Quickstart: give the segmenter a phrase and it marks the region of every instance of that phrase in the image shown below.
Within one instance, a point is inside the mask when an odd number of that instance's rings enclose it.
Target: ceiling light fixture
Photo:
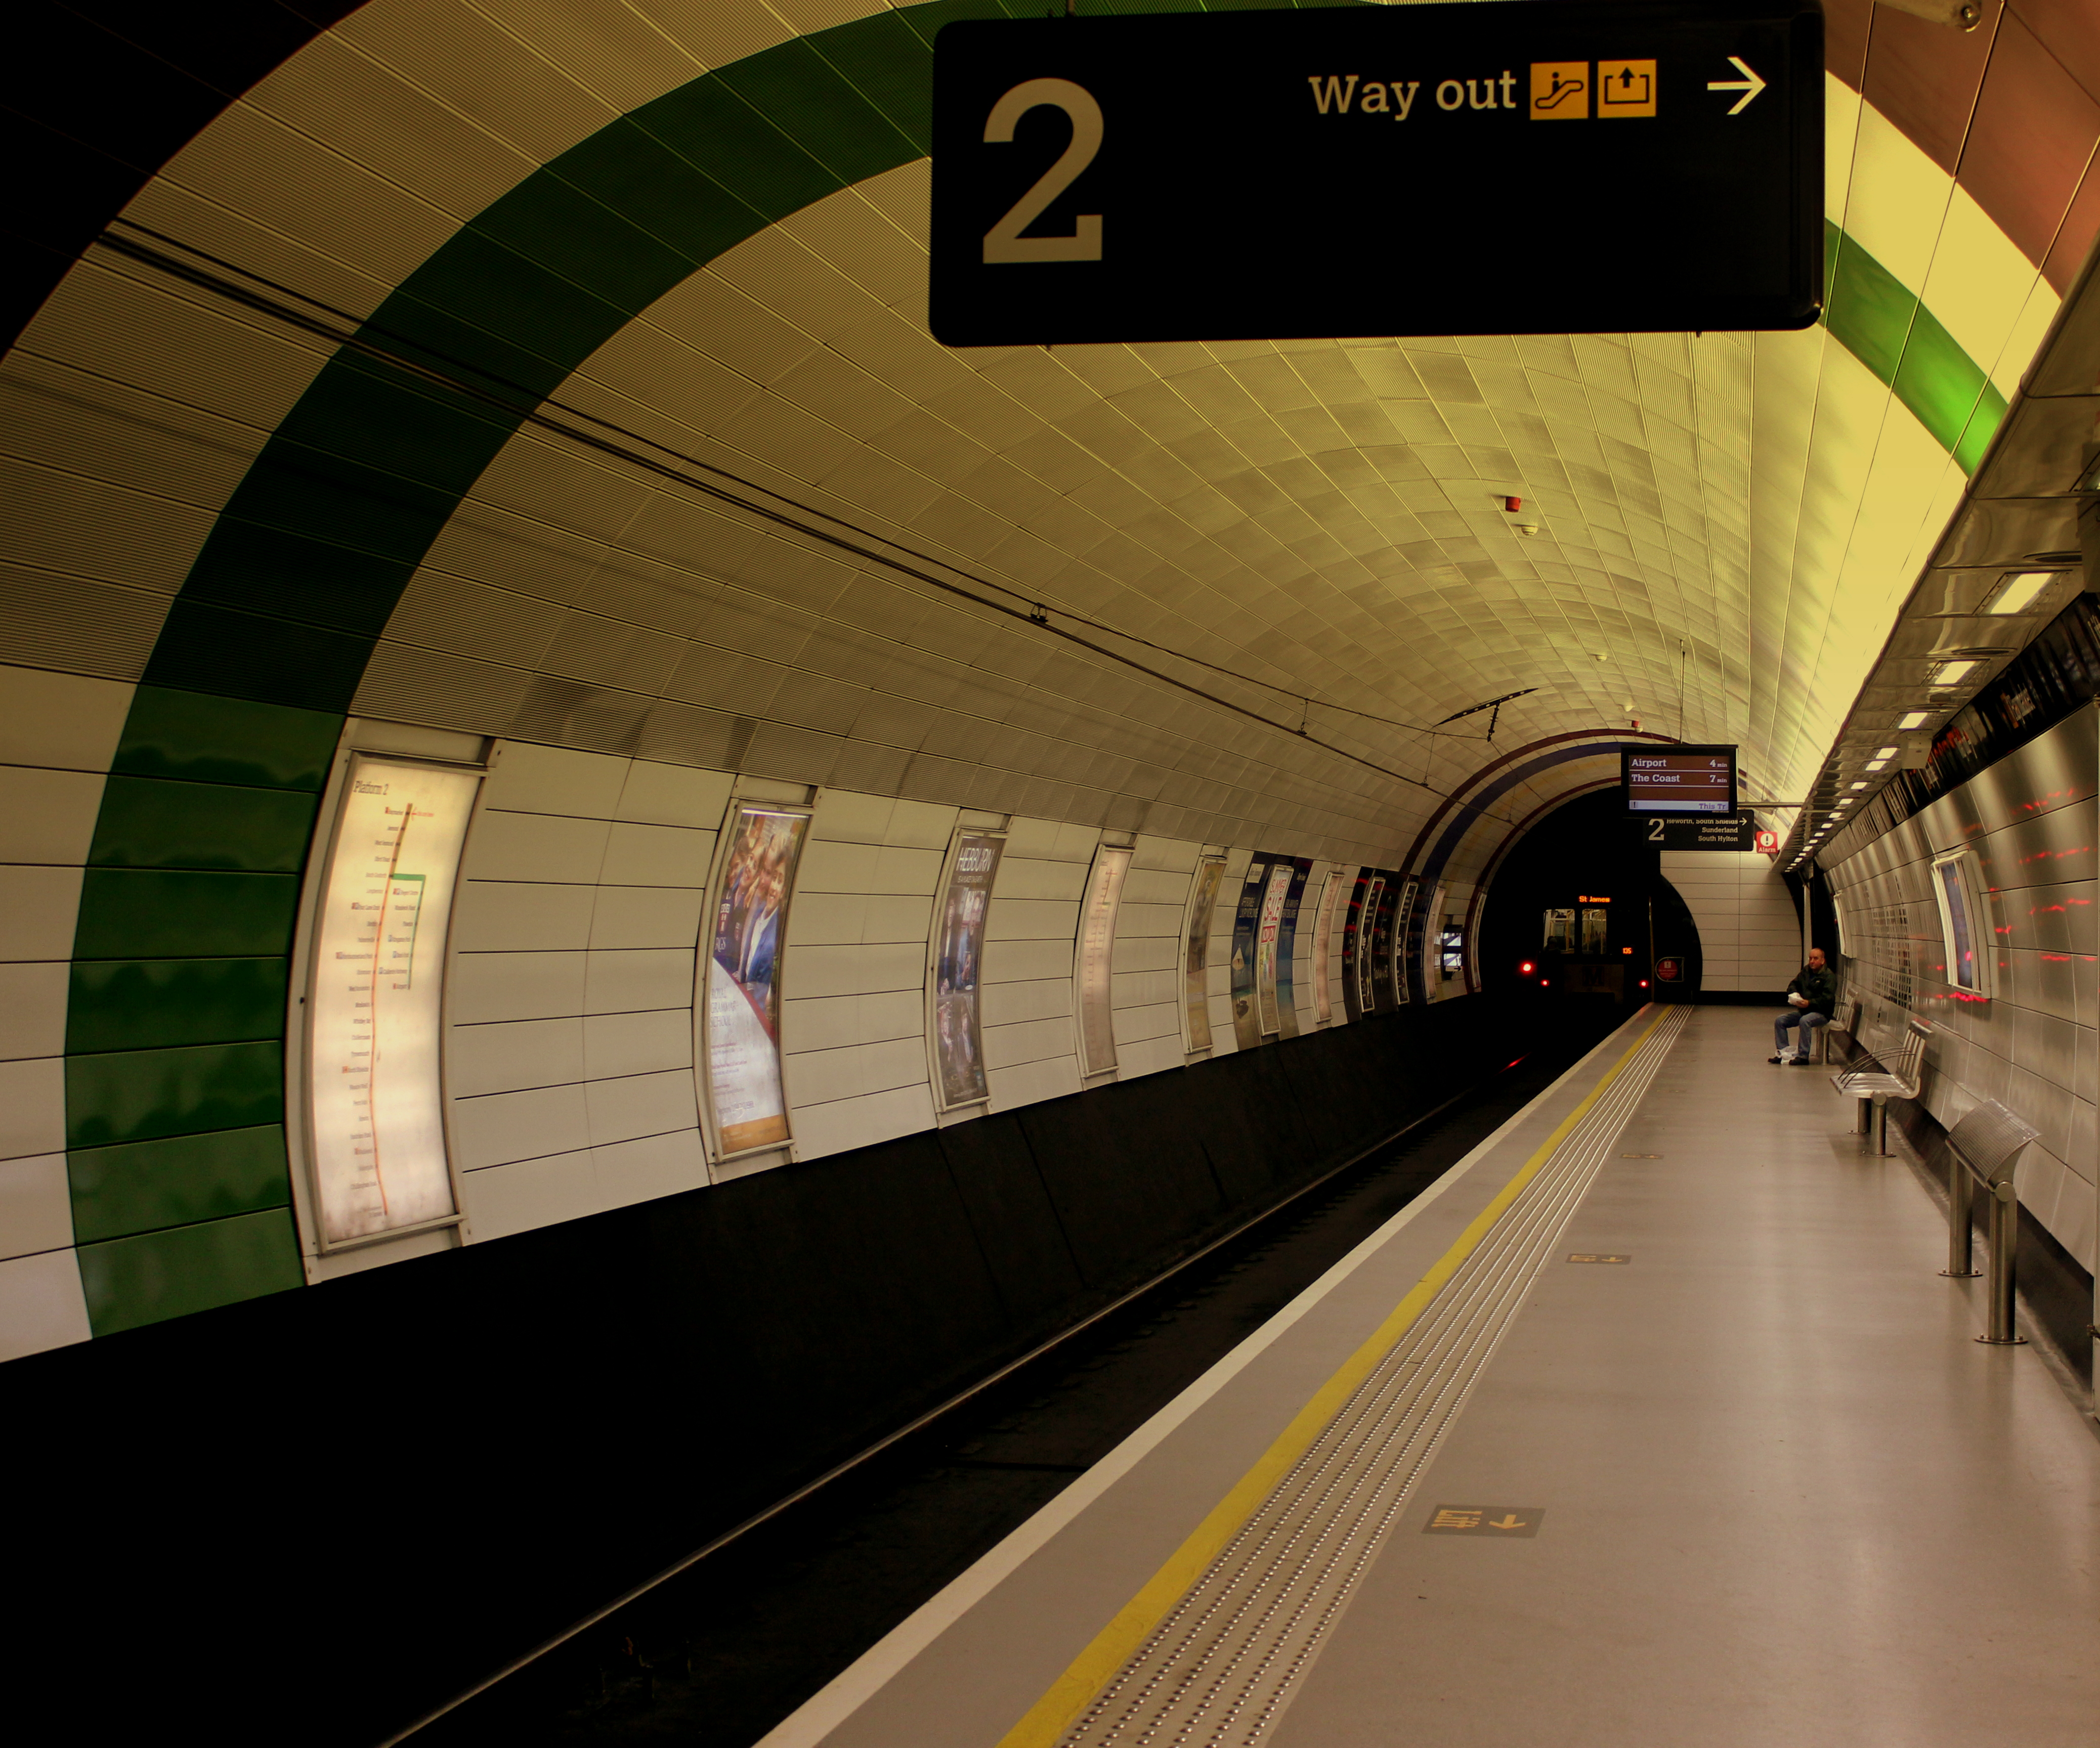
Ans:
[[[1899,750],[1897,746],[1886,746],[1877,750],[1874,756],[1877,760],[1886,760],[1896,756]]]
[[[1852,783],[1850,786],[1852,790],[1856,792],[1865,790],[1868,786],[1865,781],[1858,781]]]
[[[1950,687],[1959,684],[1982,664],[1977,658],[1964,658],[1939,663],[1935,667],[1930,683],[1935,688]]]
[[[1981,610],[1991,615],[2014,615],[2026,612],[2042,593],[2065,572],[2036,570],[2005,572],[1993,592],[1988,597]]]
[[[1878,758],[1868,762],[1864,768],[1868,772],[1877,772],[1885,768],[1888,761],[1886,758]]]
[[[1923,727],[1930,719],[1932,712],[1919,710],[1906,713],[1899,721],[1897,727],[1901,730],[1912,730]],[[1890,756],[1889,752],[1884,752],[1883,756]]]

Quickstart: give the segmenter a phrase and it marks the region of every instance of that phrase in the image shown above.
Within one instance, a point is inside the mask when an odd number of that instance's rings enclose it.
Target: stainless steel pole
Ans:
[[[1972,1266],[1970,1177],[1961,1159],[1951,1147],[1948,1149],[1948,1265],[1941,1273],[1949,1278],[1972,1278],[1979,1272]]]
[[[2025,1339],[2015,1332],[2014,1317],[2018,1205],[2010,1182],[1992,1186],[1989,1218],[1989,1276],[1987,1284],[1988,1333],[1975,1339],[1988,1345],[2023,1345]]]

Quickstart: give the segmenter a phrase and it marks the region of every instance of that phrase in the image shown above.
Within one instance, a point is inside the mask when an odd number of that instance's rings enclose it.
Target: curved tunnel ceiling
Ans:
[[[15,498],[0,658],[254,701],[259,712],[359,713],[1221,842],[1287,837],[1303,851],[1388,863],[1507,748],[1626,728],[1742,743],[1753,788],[1784,797],[1815,768],[2100,222],[2100,51],[2089,3],[1991,7],[1970,36],[1847,0],[1831,9],[1828,325],[1804,332],[945,350],[924,332],[927,116],[933,31],[992,7],[373,1],[292,53],[179,151],[62,281],[1,367]],[[1497,793],[1495,816],[1514,821],[1588,777],[1563,760]],[[1482,700],[1520,690],[1488,743],[1480,715],[1421,731]]]

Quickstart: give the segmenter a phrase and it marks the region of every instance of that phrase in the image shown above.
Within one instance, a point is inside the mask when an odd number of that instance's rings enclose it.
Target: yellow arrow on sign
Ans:
[[[1511,1530],[1524,1526],[1528,1521],[1508,1513],[1502,1520],[1490,1521],[1489,1527],[1502,1530]]]

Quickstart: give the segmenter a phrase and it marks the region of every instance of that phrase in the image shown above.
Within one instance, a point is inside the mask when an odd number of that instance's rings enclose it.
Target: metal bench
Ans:
[[[1821,1060],[1827,1064],[1830,1059],[1831,1034],[1841,1032],[1846,1036],[1846,1055],[1849,1058],[1859,1049],[1858,1033],[1862,1004],[1857,998],[1839,1003],[1833,1018],[1820,1032],[1818,1045],[1822,1055]]]
[[[1970,1278],[1978,1273],[1971,1266],[1970,1177],[1991,1191],[1988,1239],[1987,1332],[1975,1339],[1988,1345],[2018,1345],[2024,1340],[2014,1332],[2014,1319],[2018,1216],[2013,1173],[2021,1153],[2039,1133],[1996,1100],[1979,1104],[1960,1120],[1948,1136],[1949,1158],[1948,1174],[1949,1235],[1948,1264],[1943,1274],[1951,1278]]]
[[[1886,1108],[1890,1098],[1914,1099],[1921,1090],[1925,1050],[1934,1029],[1928,1023],[1912,1018],[1908,1023],[1902,1047],[1893,1066],[1888,1069],[1849,1070],[1830,1077],[1831,1083],[1840,1093],[1859,1099],[1859,1133],[1865,1134],[1873,1126],[1873,1112],[1879,1111],[1877,1153],[1886,1155]]]

